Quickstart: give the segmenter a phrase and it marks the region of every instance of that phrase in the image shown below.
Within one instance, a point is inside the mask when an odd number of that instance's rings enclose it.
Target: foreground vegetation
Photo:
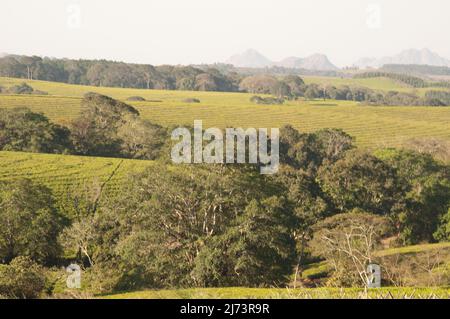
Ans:
[[[152,290],[124,293],[102,296],[99,298],[116,299],[427,299],[442,298],[446,299],[450,298],[450,288],[385,288],[366,290],[359,288],[326,288],[304,289],[268,288],[216,288],[200,289],[196,289],[164,290]]]

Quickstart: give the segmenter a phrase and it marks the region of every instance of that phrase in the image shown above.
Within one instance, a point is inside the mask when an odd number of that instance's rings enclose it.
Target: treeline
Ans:
[[[0,76],[49,81],[97,86],[155,89],[178,90],[221,91],[236,91],[241,77],[234,73],[226,75],[213,68],[200,69],[189,66],[156,66],[141,64],[134,64],[101,60],[76,60],[43,58],[35,56],[16,56],[10,55],[0,59]]]
[[[419,65],[413,65],[391,64],[387,64],[382,67],[382,70],[391,73],[412,74],[428,76],[432,75],[433,76],[450,76],[450,68],[443,66]]]
[[[353,76],[356,78],[371,78],[384,77],[389,78],[402,83],[406,84],[415,88],[439,87],[450,88],[450,82],[445,81],[435,82],[430,82],[425,80],[421,78],[410,75],[397,73],[384,72],[380,71],[370,72],[359,73]]]
[[[279,173],[272,176],[260,175],[257,167],[250,165],[182,165],[175,168],[159,162],[125,180],[118,196],[100,199],[101,194],[95,185],[84,192],[68,189],[62,206],[55,203],[51,191],[38,183],[22,180],[0,183],[0,218],[5,222],[0,224],[0,279],[0,295],[19,291],[23,285],[10,284],[18,281],[23,283],[22,270],[29,267],[28,278],[35,290],[26,290],[27,296],[37,296],[44,288],[41,266],[49,267],[75,261],[84,266],[83,282],[85,289],[96,292],[106,292],[150,288],[244,286],[248,287],[279,286],[287,285],[294,270],[313,258],[334,258],[339,261],[339,267],[330,278],[329,284],[344,286],[362,286],[350,257],[328,245],[323,234],[338,246],[344,234],[351,234],[352,248],[366,247],[364,230],[377,230],[370,237],[369,252],[381,248],[381,239],[388,239],[402,245],[426,241],[449,240],[450,167],[435,161],[431,156],[410,151],[390,149],[373,154],[355,149],[352,137],[338,129],[326,129],[311,133],[302,133],[289,126],[281,128],[280,151],[281,167]]]
[[[281,104],[283,99],[295,99],[299,98],[314,99],[328,99],[354,101],[369,105],[411,106],[449,106],[450,104],[446,91],[433,91],[429,92],[423,97],[411,93],[394,91],[384,92],[362,87],[342,86],[337,87],[332,85],[320,85],[315,83],[307,84],[299,76],[291,75],[279,78],[269,75],[257,75],[244,78],[240,84],[240,90],[257,94],[271,94],[275,96],[276,100],[265,101],[260,97],[253,97],[251,101],[258,104]]]

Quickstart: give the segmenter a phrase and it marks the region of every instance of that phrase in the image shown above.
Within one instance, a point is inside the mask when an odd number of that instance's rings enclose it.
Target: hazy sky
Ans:
[[[253,47],[274,61],[289,56],[304,56],[314,53],[326,53],[331,61],[339,66],[349,65],[365,55],[377,57],[395,54],[404,49],[426,47],[450,59],[450,1],[446,0],[238,0],[18,0],[1,0],[0,11],[0,52],[74,58],[101,58],[151,64],[175,64],[208,63],[226,60],[231,55]]]

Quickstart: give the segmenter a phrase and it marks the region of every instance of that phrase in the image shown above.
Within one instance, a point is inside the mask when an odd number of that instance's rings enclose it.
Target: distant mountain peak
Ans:
[[[226,63],[234,65],[236,67],[241,67],[260,68],[269,66],[273,63],[269,59],[254,49],[249,49],[242,53],[234,55],[227,60]]]
[[[355,65],[361,68],[371,67],[378,68],[384,65],[389,64],[412,64],[419,65],[442,66],[446,66],[450,67],[450,60],[444,58],[433,52],[427,48],[421,49],[412,49],[404,50],[398,54],[393,56],[389,56],[377,59],[378,58],[364,58],[357,61]]]
[[[226,63],[239,67],[258,68],[272,66],[278,66],[288,68],[292,68],[323,71],[338,70],[336,66],[331,63],[326,55],[317,53],[305,58],[301,58],[293,56],[284,59],[278,62],[273,62],[268,59],[257,51],[253,49],[249,49],[243,53],[235,55],[228,59]]]

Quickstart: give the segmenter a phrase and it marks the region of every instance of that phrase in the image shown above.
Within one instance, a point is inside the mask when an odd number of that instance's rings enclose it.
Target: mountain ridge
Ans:
[[[371,58],[367,57],[359,59],[354,65],[360,68],[379,68],[386,64],[419,65],[442,66],[450,67],[450,60],[445,58],[430,50],[426,48],[420,50],[416,49],[403,50],[398,54],[391,56],[387,56],[380,58]]]
[[[227,64],[231,64],[236,67],[256,68],[260,68],[276,66],[290,68],[311,70],[324,71],[335,71],[340,69],[330,62],[330,61],[326,55],[317,53],[303,58],[292,56],[277,62],[272,61],[254,49],[249,49],[242,53],[231,56],[226,62]]]

